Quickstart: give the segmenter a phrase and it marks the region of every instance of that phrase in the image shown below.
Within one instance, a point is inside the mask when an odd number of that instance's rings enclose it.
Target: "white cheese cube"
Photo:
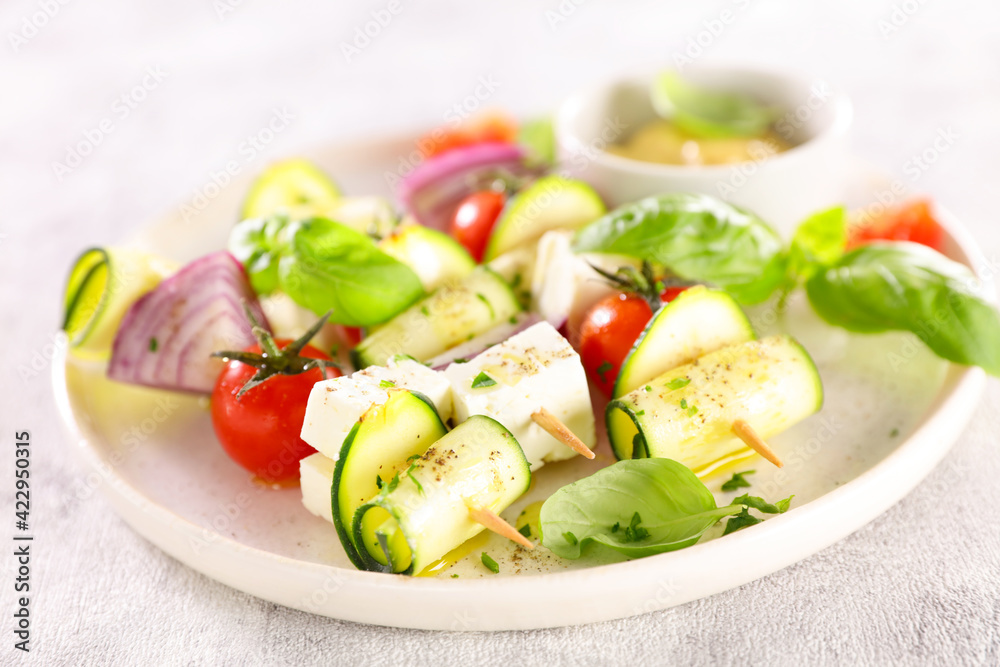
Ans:
[[[389,398],[386,389],[390,386],[419,392],[431,400],[443,421],[449,419],[453,412],[451,385],[444,375],[410,359],[400,358],[389,361],[390,367],[371,366],[350,376],[322,381],[314,385],[308,401],[301,436],[303,440],[333,460],[337,460],[344,440],[360,417],[374,404],[382,404]]]
[[[380,385],[391,382],[393,386],[421,393],[431,400],[442,420],[446,422],[452,416],[453,410],[451,384],[444,375],[410,358],[397,355],[389,360],[388,367],[372,366],[354,373],[351,377],[359,381]]]
[[[571,246],[573,232],[564,230],[553,230],[544,234],[539,241],[531,288],[533,304],[532,309],[553,325],[559,327],[566,323],[569,331],[575,331],[584,313],[599,300],[615,291],[602,276],[593,269],[592,265],[613,273],[620,267],[628,265],[635,266],[640,265],[634,259],[613,255],[575,253]]]
[[[332,523],[331,491],[336,463],[321,453],[316,453],[301,459],[300,464],[300,484],[303,505],[311,513]]]
[[[360,417],[374,404],[382,404],[388,399],[388,393],[377,384],[345,376],[319,382],[313,386],[308,400],[302,429],[300,436],[304,441],[334,461],[339,458],[340,450],[344,440]]]
[[[493,347],[466,363],[450,365],[444,372],[452,384],[455,420],[461,422],[476,414],[492,417],[505,426],[519,442],[533,470],[549,462],[571,458],[575,452],[551,436],[532,420],[531,415],[542,407],[547,409],[591,448],[596,442],[594,419],[585,373],[578,355],[561,335],[547,322],[541,322]],[[497,383],[487,387],[473,388],[472,383],[483,372]]]

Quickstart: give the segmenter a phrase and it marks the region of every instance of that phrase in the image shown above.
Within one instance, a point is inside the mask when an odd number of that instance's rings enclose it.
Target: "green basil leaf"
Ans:
[[[272,293],[278,286],[278,266],[281,255],[287,250],[287,243],[284,239],[284,232],[288,224],[288,217],[279,215],[266,218],[250,218],[237,223],[231,231],[228,243],[228,250],[245,268],[250,279],[251,285],[257,294],[264,295]]]
[[[647,198],[616,209],[578,231],[574,240],[574,250],[578,252],[598,252],[624,255],[663,264],[683,279],[711,283],[728,291],[741,303],[750,304],[765,301],[784,280],[785,258],[781,237],[756,215],[706,195],[676,193]]]
[[[762,498],[755,496],[750,496],[748,493],[734,499],[731,504],[738,505],[743,505],[767,514],[779,514],[787,511],[794,496],[790,496],[773,504],[766,501]]]
[[[756,524],[761,523],[763,519],[750,514],[747,507],[743,507],[742,511],[738,514],[728,519],[724,531],[723,536],[731,534],[731,533]]]
[[[971,293],[976,280],[970,269],[925,246],[912,243],[871,243],[848,253],[828,268],[814,275],[805,285],[813,309],[828,323],[856,332],[871,333],[902,329],[914,333],[940,357],[957,363],[980,366],[993,375],[1000,375],[1000,317],[994,307]]]
[[[369,326],[386,321],[418,300],[424,293],[420,280],[409,267],[379,250],[368,236],[339,223],[322,218],[292,223],[288,253],[279,261],[279,285],[294,301],[317,314],[331,312],[330,322],[354,326]]]
[[[683,548],[696,543],[703,533],[725,516],[739,513],[743,506],[735,505],[718,508],[712,494],[688,468],[672,460],[659,458],[646,458],[622,461],[560,489],[546,500],[540,511],[540,529],[543,544],[559,556],[571,559],[580,558],[587,543],[597,543],[631,557],[641,557]]]
[[[809,278],[818,271],[836,261],[843,255],[847,240],[847,211],[842,205],[813,214],[799,225],[792,239],[789,250],[787,272],[791,288]]]
[[[661,73],[654,81],[651,92],[652,105],[659,115],[674,122],[678,127],[692,135],[705,138],[750,137],[762,135],[779,115],[776,109],[762,104],[751,97],[741,94],[705,89],[686,82],[676,71]]]

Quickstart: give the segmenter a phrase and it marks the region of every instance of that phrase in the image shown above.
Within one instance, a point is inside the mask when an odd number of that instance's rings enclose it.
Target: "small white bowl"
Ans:
[[[809,214],[842,201],[848,161],[847,137],[853,114],[850,100],[824,81],[777,71],[733,66],[704,66],[687,68],[681,74],[689,81],[709,88],[746,94],[784,110],[774,127],[780,136],[794,145],[790,150],[755,161],[719,166],[681,166],[650,163],[610,154],[603,149],[621,140],[656,117],[648,94],[655,73],[617,80],[575,94],[558,109],[555,125],[559,154],[568,174],[590,182],[612,207],[647,196],[671,192],[690,192],[710,194],[755,212],[786,236]]]

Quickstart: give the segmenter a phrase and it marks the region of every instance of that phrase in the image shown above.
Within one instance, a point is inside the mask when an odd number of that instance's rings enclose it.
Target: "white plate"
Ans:
[[[773,499],[796,493],[792,511],[718,541],[721,526],[692,548],[629,562],[564,562],[537,548],[532,557],[493,536],[440,578],[412,578],[357,571],[347,562],[333,527],[303,510],[297,489],[274,491],[255,486],[216,444],[204,403],[190,397],[118,385],[103,378],[103,367],[62,360],[54,365],[54,392],[71,439],[90,471],[76,492],[87,496],[100,486],[114,507],[137,532],[180,561],[222,583],[279,604],[340,619],[400,627],[453,630],[500,630],[551,627],[614,619],[680,604],[739,586],[808,557],[866,524],[907,494],[947,452],[968,421],[985,388],[984,372],[938,361],[911,336],[901,334],[855,337],[821,324],[799,302],[785,322],[760,307],[750,314],[762,331],[786,327],[814,353],[827,389],[827,402],[822,412],[772,441],[787,466],[780,472],[759,459],[739,468],[756,467],[752,492]],[[153,224],[129,242],[184,261],[223,246],[246,187],[249,172],[224,189],[194,216],[185,208]],[[312,156],[340,180],[348,193],[387,194],[390,179],[411,151],[412,137],[328,148]],[[601,443],[596,463],[580,459],[543,468],[532,491],[505,514],[515,518],[524,505],[612,460],[606,441]],[[981,268],[981,254],[959,224],[945,216],[954,258]],[[859,181],[847,198],[860,204],[884,186],[870,169],[858,167]],[[480,551],[488,551],[501,565],[501,575],[491,575],[479,562]],[[717,492],[721,478],[709,484]]]

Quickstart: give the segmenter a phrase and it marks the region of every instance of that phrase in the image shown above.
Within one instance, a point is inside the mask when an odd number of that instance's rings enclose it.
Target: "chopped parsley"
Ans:
[[[384,388],[383,389],[395,387],[395,382],[388,380],[381,380],[379,383],[380,388]]]
[[[722,484],[721,489],[723,492],[734,491],[740,488],[750,487],[751,483],[745,479],[746,475],[754,474],[756,470],[748,470],[746,471],[734,473],[730,480]]]
[[[531,537],[531,531],[530,524],[526,524],[517,531],[525,537]]]
[[[572,545],[578,544],[578,540],[576,536],[571,532],[568,531],[563,533],[563,537],[566,541]]]
[[[480,372],[473,380],[471,386],[473,389],[489,387],[496,385],[496,381],[484,372]]]
[[[513,279],[510,284],[510,286],[513,290],[519,287],[523,279],[522,274],[518,273],[514,275]]]
[[[451,578],[459,578],[459,575],[457,574],[453,574],[452,573]]]
[[[596,370],[602,382],[607,382],[606,373],[611,370],[612,370],[613,366],[607,361],[603,361],[600,365]]]
[[[454,359],[452,363],[459,364],[463,364],[469,362],[468,358],[461,357],[459,358]]]
[[[644,410],[640,410],[635,413],[636,416],[641,416],[645,414],[645,412]]]
[[[893,438],[898,436],[900,432],[898,428],[893,428],[891,432],[890,433],[890,437],[894,437]]]
[[[499,566],[496,561],[485,552],[482,552],[481,556],[481,560],[484,566],[488,569],[495,574],[499,574]]]
[[[646,385],[644,389],[645,389],[646,392],[650,392],[652,391],[652,387],[650,385]]]
[[[699,411],[697,406],[695,405],[691,405],[687,410],[687,415],[689,416],[693,416]]]
[[[424,490],[421,483],[413,476],[412,472],[416,467],[416,463],[412,463],[406,471],[406,476],[416,485],[418,490],[421,495],[424,495]]]
[[[517,324],[518,320],[518,319],[516,315],[512,315],[508,320],[511,325],[513,325]]]
[[[476,297],[485,304],[489,311],[491,319],[496,319],[496,314],[494,309],[491,303],[487,297],[481,293],[476,293]]]
[[[423,316],[428,317],[430,316],[430,312],[428,307],[426,305],[422,306],[421,305],[420,311]]]
[[[376,477],[376,486],[380,491],[383,487],[384,482],[379,474],[377,474]]]
[[[611,528],[611,532],[613,533],[617,533],[620,528],[620,522],[616,522]]]
[[[686,387],[690,382],[689,378],[683,377],[685,378],[676,378],[672,380],[665,384],[666,388],[672,391],[680,389]]]
[[[623,540],[625,542],[637,542],[646,539],[649,535],[649,531],[644,528],[640,527],[641,517],[639,513],[635,512],[632,518],[629,526],[625,528]]]
[[[397,487],[399,483],[399,472],[397,471],[393,477],[388,483],[386,488],[389,493],[393,492]]]
[[[688,408],[688,404],[686,399],[681,399],[679,405],[681,409],[686,409]]]
[[[158,342],[157,338],[153,337],[149,339],[149,351],[155,353],[158,349]]]

